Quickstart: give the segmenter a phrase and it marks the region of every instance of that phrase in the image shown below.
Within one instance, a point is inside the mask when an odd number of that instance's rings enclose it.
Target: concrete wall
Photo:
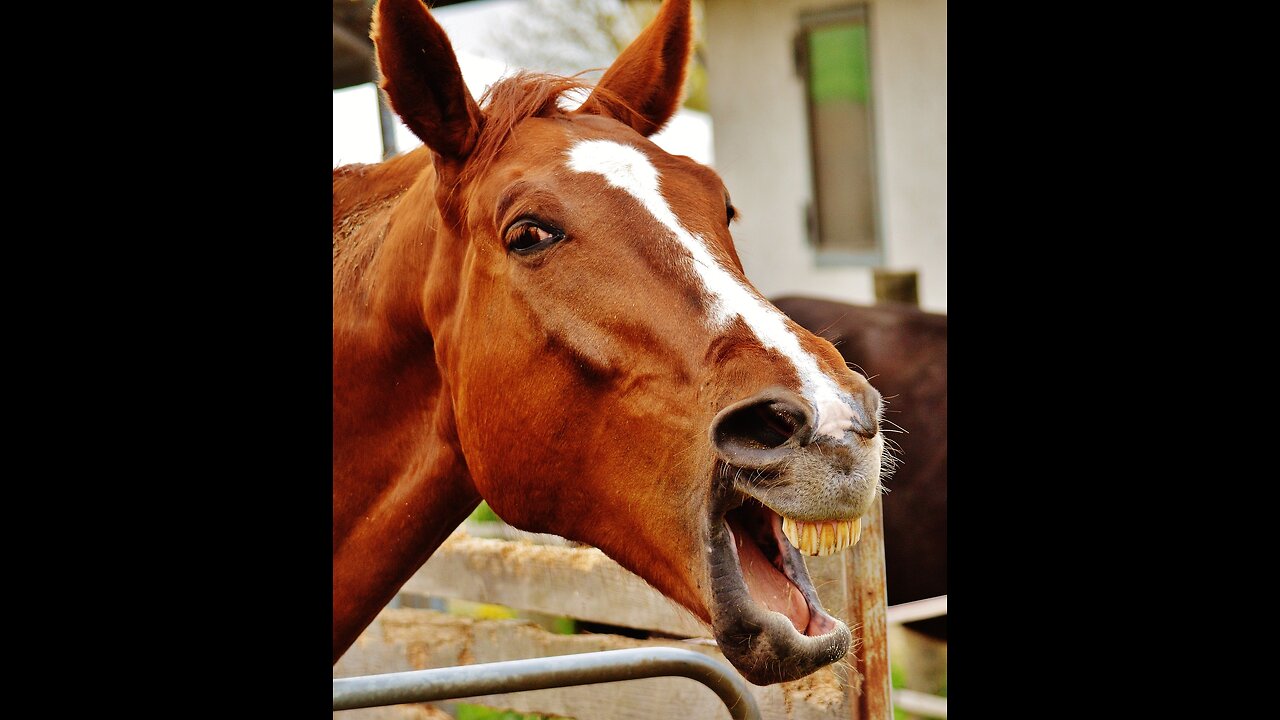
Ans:
[[[804,212],[812,190],[804,86],[794,69],[792,43],[804,12],[849,5],[848,0],[705,0],[705,34],[716,166],[743,216],[733,233],[748,276],[765,295],[804,294],[857,303],[873,303],[873,284],[870,266],[819,266],[816,250],[806,241]],[[947,0],[871,0],[869,14],[879,212],[886,269],[918,271],[920,304],[926,311],[947,312]]]

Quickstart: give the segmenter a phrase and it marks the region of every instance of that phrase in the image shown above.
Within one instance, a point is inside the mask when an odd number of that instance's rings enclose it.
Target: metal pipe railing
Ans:
[[[703,654],[678,648],[653,647],[614,650],[426,670],[333,679],[333,711],[407,703],[426,702],[486,695],[667,676],[680,676],[696,680],[714,691],[725,704],[733,720],[761,720],[759,708],[745,681],[732,670]]]

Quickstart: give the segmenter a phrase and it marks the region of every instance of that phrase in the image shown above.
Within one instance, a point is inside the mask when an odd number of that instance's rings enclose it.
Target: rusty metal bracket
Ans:
[[[407,703],[425,702],[485,695],[669,676],[687,677],[704,684],[720,697],[734,720],[761,720],[760,710],[745,681],[731,669],[703,654],[678,648],[654,647],[605,651],[445,668],[333,679],[333,711]]]

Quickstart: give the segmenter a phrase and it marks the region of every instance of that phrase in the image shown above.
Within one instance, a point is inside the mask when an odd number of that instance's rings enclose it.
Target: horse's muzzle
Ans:
[[[864,383],[866,390],[841,400],[845,407],[832,407],[832,402],[815,408],[793,391],[775,387],[728,406],[715,416],[710,436],[718,459],[710,526],[713,627],[721,650],[748,680],[759,685],[800,678],[842,658],[852,642],[849,628],[824,610],[805,568],[803,555],[827,555],[849,548],[860,539],[861,519],[879,491],[884,442],[877,423],[882,399],[876,391]]]
[[[721,410],[711,424],[711,441],[720,461],[732,469],[736,489],[768,506],[784,518],[805,523],[833,522],[833,533],[849,529],[845,526],[865,513],[881,485],[881,466],[884,461],[884,442],[878,419],[882,403],[879,393],[864,382],[851,397],[816,408],[791,390],[773,387]]]

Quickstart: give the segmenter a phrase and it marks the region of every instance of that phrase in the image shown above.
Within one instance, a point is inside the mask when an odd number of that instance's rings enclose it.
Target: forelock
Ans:
[[[612,93],[585,83],[579,76],[566,77],[526,71],[522,71],[500,80],[487,88],[479,102],[484,115],[483,127],[475,148],[470,155],[459,179],[463,184],[467,184],[484,173],[506,144],[515,128],[522,121],[531,118],[566,117],[573,113],[562,108],[559,100],[567,94],[581,93],[583,97],[594,91],[598,103],[616,117],[634,111]]]

